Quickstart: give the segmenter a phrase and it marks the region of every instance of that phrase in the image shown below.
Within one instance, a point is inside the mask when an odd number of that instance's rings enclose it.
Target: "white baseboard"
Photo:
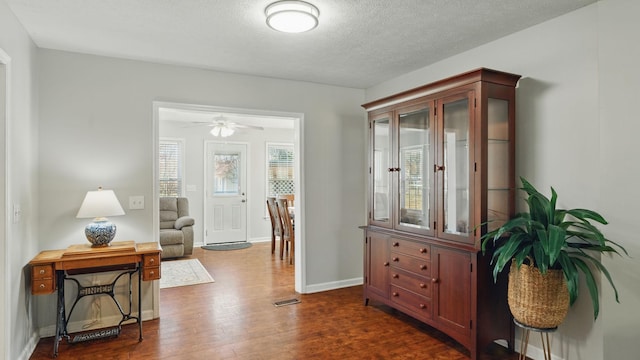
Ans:
[[[353,286],[362,285],[363,283],[363,277],[356,278],[343,280],[318,284],[307,285],[302,292],[306,294],[315,293],[319,292],[339,289]]]
[[[40,337],[37,332],[33,332],[31,335],[27,344],[23,350],[18,357],[17,360],[29,360],[34,351],[37,345],[40,340]]]

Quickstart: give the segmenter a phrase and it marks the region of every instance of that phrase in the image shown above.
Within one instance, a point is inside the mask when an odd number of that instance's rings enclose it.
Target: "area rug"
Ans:
[[[185,260],[166,260],[161,262],[161,270],[160,289],[183,286],[201,284],[214,282],[214,280],[198,259],[187,259]]]
[[[248,242],[237,242],[235,243],[231,243],[211,244],[202,246],[201,248],[206,250],[223,251],[233,250],[244,249],[248,248],[252,246],[252,243]]]

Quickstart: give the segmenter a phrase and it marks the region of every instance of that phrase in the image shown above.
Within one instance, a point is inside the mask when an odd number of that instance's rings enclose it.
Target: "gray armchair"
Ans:
[[[171,258],[184,256],[192,254],[193,250],[194,233],[193,232],[194,219],[189,216],[189,210],[188,199],[184,197],[161,197],[159,202],[160,216],[160,233],[159,240],[162,250],[161,258]]]

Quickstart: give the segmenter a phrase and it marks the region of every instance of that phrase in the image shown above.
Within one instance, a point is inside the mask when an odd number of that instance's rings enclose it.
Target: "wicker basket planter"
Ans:
[[[518,269],[514,260],[511,265],[508,286],[508,303],[515,320],[524,325],[535,328],[546,329],[554,328],[562,323],[568,311],[570,298],[568,288],[562,270],[548,270],[544,276],[536,267],[525,263]]]

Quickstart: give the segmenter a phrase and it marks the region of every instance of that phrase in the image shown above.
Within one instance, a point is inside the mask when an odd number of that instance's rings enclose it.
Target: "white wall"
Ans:
[[[37,234],[38,225],[37,208],[37,160],[38,138],[37,93],[36,48],[5,2],[0,0],[0,49],[10,57],[10,63],[7,68],[9,77],[7,135],[1,139],[7,153],[6,162],[8,167],[0,169],[0,176],[7,179],[5,200],[2,204],[5,210],[11,209],[13,204],[18,204],[22,212],[20,222],[14,223],[6,218],[7,234],[3,231],[0,237],[0,256],[4,257],[0,264],[7,265],[1,269],[3,286],[0,290],[0,320],[2,324],[0,347],[0,358],[13,359],[27,359],[37,340],[34,328],[32,298],[29,292],[27,263],[38,251]],[[4,186],[0,191],[5,191]]]
[[[630,253],[632,258],[604,258],[604,263],[611,272],[620,293],[621,305],[615,302],[612,291],[606,287],[603,295],[604,359],[637,359],[640,336],[640,313],[637,308],[640,303],[640,242],[638,238],[638,205],[640,201],[640,165],[637,136],[640,132],[637,103],[640,86],[640,45],[637,40],[640,26],[637,16],[640,12],[640,2],[633,0],[609,0],[599,2],[599,69],[601,150],[599,159],[601,184],[600,189],[602,210],[609,222],[607,236],[623,245]]]
[[[223,141],[244,142],[249,144],[248,164],[250,175],[248,182],[248,241],[259,241],[270,240],[271,225],[265,205],[266,193],[266,143],[270,142],[294,144],[294,129],[280,129],[266,128],[262,130],[248,130],[240,129],[231,137],[222,139],[209,134],[210,127],[184,127],[190,124],[168,121],[161,121],[159,129],[160,137],[185,139],[185,184],[195,186],[196,191],[187,191],[184,195],[189,198],[190,208],[190,215],[195,218],[194,233],[194,240],[198,246],[202,244],[204,237],[204,162],[205,141]]]
[[[634,209],[638,201],[638,164],[632,158],[638,121],[631,121],[638,84],[638,45],[630,37],[640,32],[640,25],[632,20],[631,1],[615,0],[593,5],[503,38],[368,89],[365,94],[368,101],[475,68],[486,67],[522,75],[517,92],[516,168],[518,176],[523,176],[548,194],[551,185],[559,192],[559,206],[593,208],[612,221],[604,231],[613,239],[629,244],[633,234]],[[638,260],[609,261],[613,275],[621,289],[624,307],[611,304],[609,293],[605,292],[605,302],[599,318],[594,323],[590,299],[585,289],[554,337],[553,352],[559,359],[632,359],[618,354],[624,353],[637,355],[637,346],[628,340],[630,335],[636,337],[640,322],[631,307],[638,304]],[[602,326],[611,319],[625,317],[624,328],[608,336],[614,325]],[[622,100],[628,100],[613,113],[599,106],[600,101],[615,108]],[[610,80],[600,87],[599,70]],[[605,338],[616,346],[607,345],[607,356],[603,356],[605,345]],[[539,339],[532,337],[532,345],[540,347]],[[633,47],[632,57],[627,59],[628,47]],[[609,63],[605,70],[598,56]],[[603,7],[603,17],[599,18],[599,6]],[[627,20],[613,27],[620,18]],[[630,76],[623,70],[632,70]]]
[[[82,231],[87,219],[75,219],[75,214],[86,191],[101,185],[113,189],[123,203],[132,195],[144,195],[146,199],[153,199],[152,186],[154,179],[152,168],[153,154],[152,101],[160,101],[284,112],[303,113],[305,117],[302,149],[305,161],[304,185],[305,249],[307,262],[302,265],[307,288],[339,286],[345,280],[356,281],[362,278],[362,233],[357,227],[365,222],[365,206],[363,192],[354,190],[363,187],[365,155],[364,148],[365,131],[364,112],[360,106],[364,99],[364,90],[247,76],[48,50],[40,50],[39,55],[40,124],[42,136],[40,140],[40,247],[45,248],[62,248],[85,241]],[[112,219],[118,226],[117,240],[152,241],[153,217],[151,203],[141,211],[127,211],[126,215]],[[53,318],[42,310],[38,314],[41,326],[53,324]],[[146,311],[151,305],[148,291],[144,306]]]

